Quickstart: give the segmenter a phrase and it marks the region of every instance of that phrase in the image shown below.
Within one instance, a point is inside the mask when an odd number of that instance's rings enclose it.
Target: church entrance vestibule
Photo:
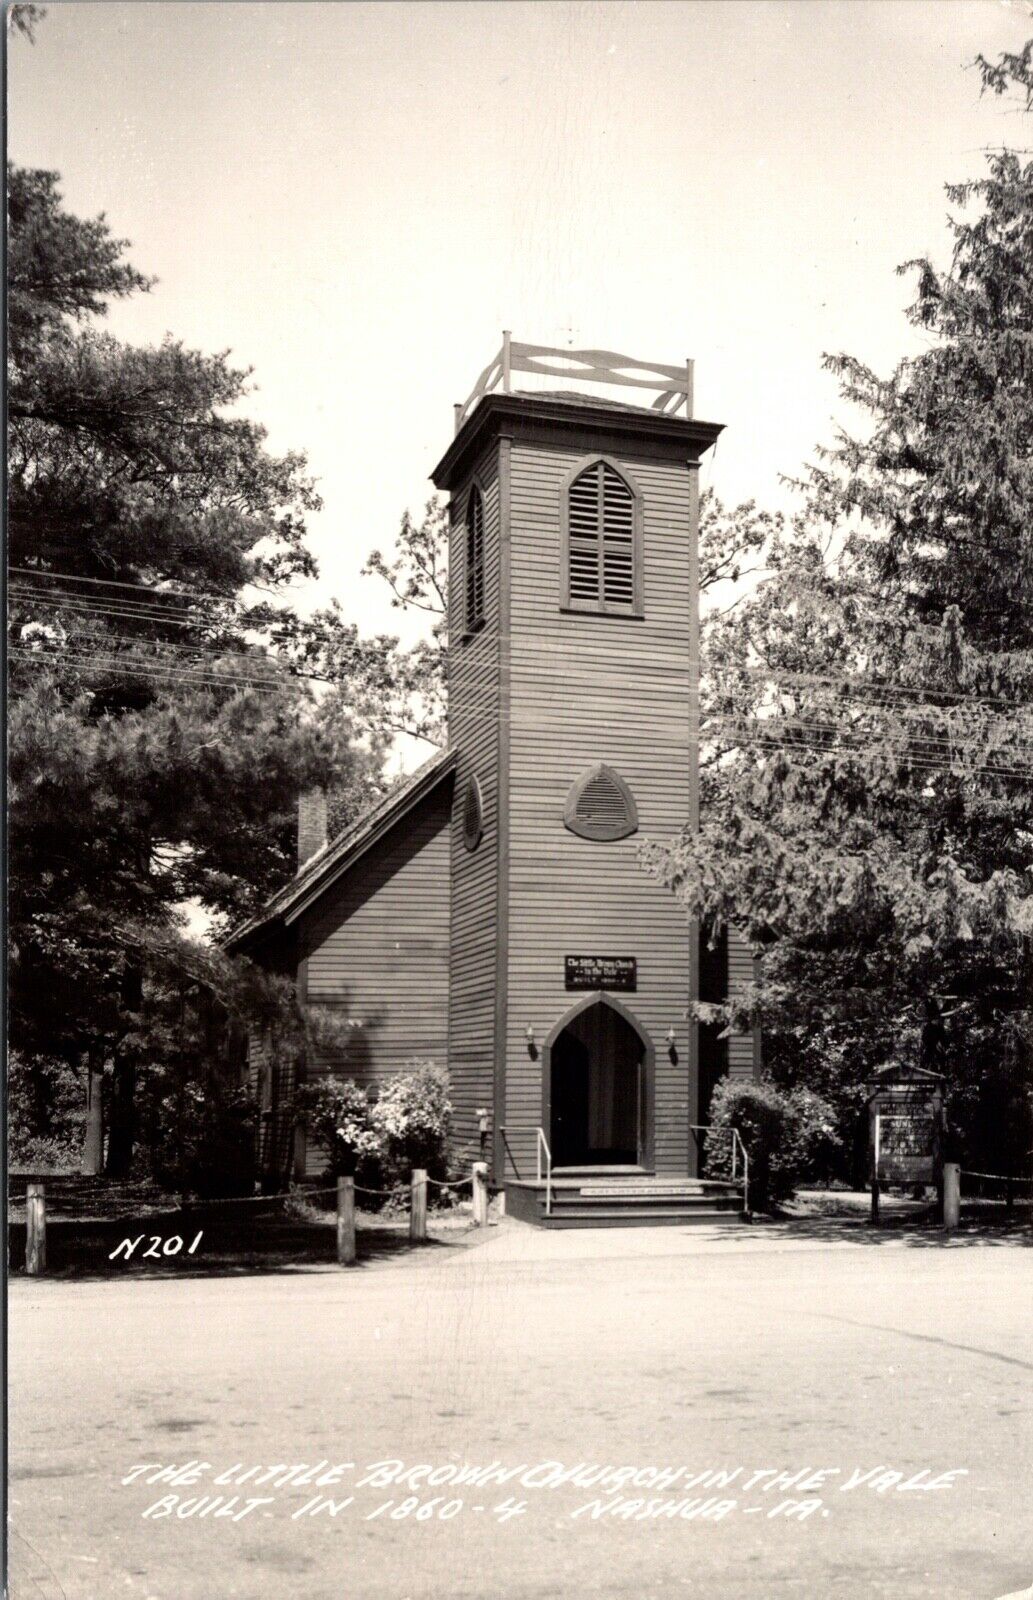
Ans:
[[[624,1007],[604,996],[586,1002],[562,1022],[549,1039],[546,1062],[547,1130],[554,1167],[637,1166],[646,1162],[648,1042]]]

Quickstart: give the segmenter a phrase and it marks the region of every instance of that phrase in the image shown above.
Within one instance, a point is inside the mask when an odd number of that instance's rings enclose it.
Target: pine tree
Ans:
[[[353,809],[378,782],[378,754],[357,748],[341,687],[318,700],[284,647],[297,620],[276,596],[293,577],[315,572],[305,541],[305,518],[319,503],[301,454],[271,455],[260,426],[237,413],[249,380],[224,354],[203,355],[170,338],[154,349],[125,345],[99,326],[111,301],[150,289],[102,218],[84,222],[63,209],[56,174],[10,168],[9,173],[9,526],[10,1030],[12,1047],[44,1090],[56,1071],[112,1074],[112,1111],[107,1170],[123,1175],[131,1161],[135,1078],[156,1052],[153,999],[180,981],[196,986],[207,963],[211,991],[225,991],[224,964],[212,947],[184,938],[184,907],[191,902],[209,914],[215,934],[292,874],[296,797],[306,786],[327,785]]]

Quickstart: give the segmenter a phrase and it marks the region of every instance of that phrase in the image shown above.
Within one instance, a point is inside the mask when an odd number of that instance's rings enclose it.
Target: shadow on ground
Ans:
[[[963,1208],[960,1227],[949,1233],[929,1215],[890,1216],[873,1227],[866,1217],[825,1215],[785,1218],[756,1218],[752,1228],[773,1237],[831,1243],[849,1243],[875,1247],[890,1244],[922,1249],[954,1249],[967,1246],[1033,1246],[1033,1226],[1028,1214],[1017,1213],[1010,1219],[1004,1216],[966,1215]]]
[[[336,1265],[336,1231],[332,1223],[266,1217],[221,1219],[214,1223],[200,1211],[177,1211],[132,1219],[47,1219],[47,1277],[62,1279],[102,1279],[239,1276],[278,1273],[302,1273]],[[427,1244],[414,1246],[409,1240],[407,1216],[390,1223],[377,1218],[364,1227],[361,1218],[356,1230],[357,1268],[404,1254],[465,1248],[478,1228],[450,1225],[436,1229],[433,1215],[429,1218]],[[25,1272],[25,1221],[9,1222],[9,1267],[12,1274]],[[182,1248],[175,1256],[144,1255],[156,1237],[162,1242],[152,1247],[158,1252],[171,1237],[183,1240]],[[131,1259],[109,1257],[123,1239],[141,1237]],[[185,1254],[199,1230],[203,1235],[194,1255]]]

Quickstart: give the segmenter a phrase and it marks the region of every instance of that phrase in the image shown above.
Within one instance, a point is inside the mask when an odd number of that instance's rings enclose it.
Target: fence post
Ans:
[[[413,1169],[411,1183],[410,1240],[414,1243],[427,1242],[427,1174],[425,1169]]]
[[[355,1207],[354,1177],[340,1177],[337,1181],[337,1260],[340,1265],[353,1265],[356,1260]]]
[[[943,1223],[946,1230],[958,1228],[960,1217],[960,1165],[956,1163],[945,1163],[943,1170],[944,1180],[944,1192]]]
[[[488,1191],[487,1176],[488,1172],[487,1163],[483,1162],[474,1162],[472,1169],[473,1221],[475,1226],[486,1226],[488,1219]]]
[[[30,1181],[26,1189],[26,1271],[28,1275],[43,1275],[46,1270],[46,1225],[44,1184]]]

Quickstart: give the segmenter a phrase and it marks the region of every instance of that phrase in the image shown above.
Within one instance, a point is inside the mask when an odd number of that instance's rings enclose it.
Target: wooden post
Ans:
[[[487,1180],[488,1168],[486,1162],[474,1162],[472,1168],[473,1223],[477,1226],[486,1226],[488,1221],[488,1187]]]
[[[694,415],[694,362],[692,358],[686,358],[686,419],[692,420]]]
[[[26,1186],[26,1271],[28,1275],[43,1275],[46,1270],[46,1229],[44,1185],[33,1181]]]
[[[413,1169],[411,1183],[410,1236],[411,1243],[421,1243],[427,1241],[427,1174],[425,1169]]]
[[[956,1163],[944,1163],[944,1200],[943,1221],[945,1229],[950,1230],[958,1228],[960,1217],[960,1165]]]
[[[340,1177],[337,1182],[337,1260],[340,1265],[353,1265],[356,1261],[355,1203],[354,1177]]]
[[[880,1194],[879,1171],[880,1147],[880,1113],[874,1112],[873,1129],[871,1191],[871,1209],[870,1222],[872,1226],[877,1226],[879,1221],[879,1204]]]
[[[81,1161],[81,1173],[86,1176],[99,1176],[103,1169],[103,1133],[102,1110],[103,1075],[95,1066],[91,1057],[87,1064],[86,1081],[87,1091],[83,1151]]]
[[[510,330],[503,330],[502,359],[502,383],[503,393],[507,394],[511,393],[511,354],[510,350],[511,338]]]

